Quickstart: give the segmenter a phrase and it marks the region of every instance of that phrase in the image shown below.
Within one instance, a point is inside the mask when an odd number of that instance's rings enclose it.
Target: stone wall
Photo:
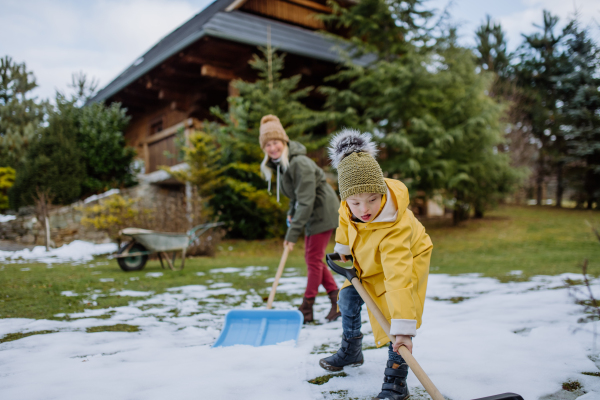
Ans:
[[[50,232],[53,247],[58,247],[76,240],[81,240],[96,243],[106,243],[111,241],[107,234],[90,227],[84,227],[80,222],[83,216],[82,207],[91,206],[103,200],[102,199],[85,202],[81,201],[67,206],[54,208],[49,212]],[[45,233],[34,214],[33,206],[20,209],[16,219],[0,223],[0,240],[12,241],[24,245],[45,245]],[[141,198],[143,203],[151,204],[162,192],[166,192],[170,190],[157,185],[154,175],[158,175],[164,180],[170,176],[165,171],[156,171],[163,174],[149,174],[139,178],[139,185],[120,191],[121,195],[127,198]],[[145,178],[150,176],[155,180]]]
[[[106,234],[90,228],[86,228],[80,224],[82,213],[79,209],[84,203],[77,203],[75,204],[51,210],[49,214],[50,230],[50,234],[53,246],[58,247],[76,240],[82,240],[97,243],[105,243],[110,241]],[[13,220],[6,222],[0,224],[0,240],[7,240],[26,245],[45,245],[45,233],[34,214],[26,214],[20,216]]]

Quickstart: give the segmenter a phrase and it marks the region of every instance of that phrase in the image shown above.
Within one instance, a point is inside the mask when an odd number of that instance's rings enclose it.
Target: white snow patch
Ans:
[[[95,255],[100,255],[114,252],[118,249],[115,243],[98,244],[77,240],[47,252],[44,246],[35,246],[32,250],[26,249],[15,251],[0,251],[0,261],[8,264],[13,263],[24,263],[37,262],[50,264],[55,263],[79,263],[91,261]]]
[[[125,290],[121,290],[121,291],[113,293],[113,295],[123,296],[138,297],[145,297],[150,296],[155,293],[151,291],[145,291],[147,292],[141,291]]]
[[[3,398],[36,399],[80,399],[83,392],[90,399],[126,398],[162,399],[170,396],[179,399],[217,398],[272,399],[329,399],[329,391],[346,390],[349,398],[370,398],[380,391],[387,353],[387,348],[364,350],[365,365],[347,369],[347,377],[334,378],[322,386],[312,385],[306,381],[329,373],[319,367],[318,360],[338,348],[341,336],[341,321],[303,327],[297,345],[290,343],[257,348],[246,346],[211,348],[222,328],[226,311],[233,309],[247,309],[264,303],[253,289],[248,292],[217,284],[213,286],[195,285],[172,288],[163,293],[130,302],[128,306],[69,314],[70,321],[20,319],[12,318],[0,319],[0,338],[8,333],[53,330],[60,332],[33,336],[0,344],[0,392]],[[430,275],[423,324],[414,340],[414,355],[442,393],[452,399],[473,398],[514,391],[529,400],[559,391],[563,382],[574,380],[580,381],[588,393],[580,399],[600,399],[600,379],[580,373],[599,371],[592,360],[600,356],[594,332],[600,332],[600,322],[577,323],[585,315],[564,286],[564,278],[581,279],[581,275],[541,276],[526,282],[503,283],[473,274],[457,276]],[[141,332],[111,332],[85,333],[87,327],[119,324],[139,325]],[[323,321],[331,305],[325,296],[318,296],[315,303],[315,318]],[[371,347],[374,341],[364,306],[362,312],[364,344]],[[282,282],[293,292],[303,289],[307,278],[295,277]],[[421,386],[411,372],[407,383],[413,392]],[[289,302],[275,301],[275,309],[294,309]],[[594,292],[600,291],[600,280],[593,280]],[[442,300],[457,297],[465,298],[457,303]],[[31,384],[31,376],[36,376],[36,385]]]
[[[241,268],[231,267],[228,267],[224,268],[212,269],[208,272],[212,274],[219,273],[230,273],[241,272],[242,270]]]
[[[149,277],[158,278],[163,276],[163,273],[161,272],[150,272],[145,274],[147,275],[145,276]]]
[[[100,278],[99,281],[103,283],[110,282],[114,282],[114,278]]]
[[[79,296],[78,294],[72,291],[63,291],[62,290],[61,295],[69,297],[74,297]]]
[[[111,196],[112,195],[120,193],[120,189],[111,189],[103,193],[97,195],[93,195],[83,200],[84,204],[90,203],[90,202],[94,201]]]
[[[7,222],[16,219],[16,216],[12,215],[6,215],[0,214],[0,223]]]

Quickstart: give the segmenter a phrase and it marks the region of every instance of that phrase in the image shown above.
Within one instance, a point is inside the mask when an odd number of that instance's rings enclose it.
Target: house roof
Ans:
[[[209,36],[255,46],[267,46],[267,32],[269,25],[271,32],[271,44],[281,51],[331,62],[337,62],[341,60],[339,43],[323,34],[241,11],[225,12],[232,0],[216,0],[201,12],[165,37],[93,97],[89,102],[98,102],[103,101],[112,96],[157,66],[165,60],[205,36]]]

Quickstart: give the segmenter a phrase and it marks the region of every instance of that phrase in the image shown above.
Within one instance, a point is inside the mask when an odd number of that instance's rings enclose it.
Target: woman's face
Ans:
[[[283,152],[285,145],[283,141],[279,140],[269,140],[266,144],[264,148],[265,153],[266,152],[270,159],[279,159],[281,156]]]
[[[360,193],[348,197],[346,201],[353,215],[364,222],[368,222],[374,219],[381,207],[382,195],[377,193]]]

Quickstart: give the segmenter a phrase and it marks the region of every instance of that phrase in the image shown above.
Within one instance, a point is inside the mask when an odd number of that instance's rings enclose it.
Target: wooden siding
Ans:
[[[148,163],[146,173],[154,172],[159,169],[158,166],[172,166],[180,163],[177,158],[178,151],[175,144],[175,135],[171,135],[148,145]],[[172,157],[167,157],[164,152],[168,152]]]
[[[249,0],[240,8],[243,10],[271,17],[280,20],[307,27],[314,29],[324,29],[324,24],[319,20],[314,17],[316,13],[314,10],[289,2],[278,0]]]

